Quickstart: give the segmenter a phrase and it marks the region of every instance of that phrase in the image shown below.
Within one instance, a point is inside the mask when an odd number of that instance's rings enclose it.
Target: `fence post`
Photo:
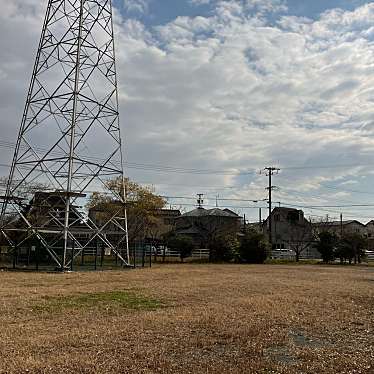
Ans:
[[[28,246],[27,255],[27,267],[29,267],[30,263],[31,248],[29,244]]]
[[[98,248],[98,241],[96,238],[95,245],[95,257],[94,266],[94,270],[97,270],[97,264]]]
[[[100,259],[101,263],[101,267],[103,267],[104,258],[105,252],[103,244],[101,247],[101,261]]]
[[[154,254],[154,262],[157,263],[157,251],[155,251]],[[154,245],[153,244],[152,242],[151,246],[150,251],[151,249],[151,253],[152,253]]]
[[[17,260],[18,250],[18,244],[19,243],[15,242],[15,245],[13,253],[13,269],[17,268],[16,267]]]
[[[142,266],[144,269],[145,265],[145,247],[143,243],[142,248]]]
[[[85,265],[84,264],[84,250],[85,250],[83,247],[81,254],[81,266]]]
[[[36,271],[38,271],[39,267],[39,252],[38,247],[39,249],[39,245],[40,244],[36,243],[35,250],[35,257],[36,267]]]

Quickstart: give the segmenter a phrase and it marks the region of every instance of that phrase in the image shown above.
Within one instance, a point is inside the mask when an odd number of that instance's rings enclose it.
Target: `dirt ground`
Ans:
[[[150,269],[60,274],[0,272],[0,373],[283,373],[374,373],[374,268],[364,267],[266,265],[262,266],[177,264],[155,266]]]

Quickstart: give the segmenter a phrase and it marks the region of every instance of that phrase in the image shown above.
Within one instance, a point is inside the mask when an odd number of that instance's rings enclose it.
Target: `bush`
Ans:
[[[268,255],[268,247],[269,249],[268,243],[264,235],[253,230],[247,232],[242,240],[241,244],[239,248],[239,259],[241,262],[248,263],[260,264],[264,263]]]
[[[341,239],[336,251],[336,257],[340,258],[341,262],[346,261],[352,264],[352,259],[356,263],[361,263],[362,258],[365,257],[365,249],[367,244],[365,238],[359,234],[355,233],[345,234],[342,239]]]
[[[181,260],[183,263],[183,259],[191,256],[193,248],[194,248],[193,242],[191,238],[187,236],[172,236],[168,238],[167,242],[167,246],[171,249],[177,251],[179,251]]]
[[[209,246],[210,252],[210,261],[217,262],[223,261],[228,262],[232,261],[239,247],[239,243],[235,235],[229,235],[225,236],[218,237],[211,241]]]
[[[338,240],[336,235],[337,234],[326,231],[324,232],[319,233],[317,241],[316,248],[319,252],[321,254],[322,260],[326,263],[328,263],[335,260],[335,255],[337,243]]]

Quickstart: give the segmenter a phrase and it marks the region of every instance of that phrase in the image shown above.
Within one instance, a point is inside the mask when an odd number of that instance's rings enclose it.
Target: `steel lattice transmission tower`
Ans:
[[[120,208],[98,224],[79,208],[87,202],[87,194],[91,191],[105,191],[107,179],[117,177],[122,179],[124,185],[123,162],[119,121],[118,98],[111,0],[49,0],[24,111],[5,194],[2,198],[0,233],[15,247],[35,236],[42,246],[50,255],[59,268],[64,269],[69,265],[68,252],[72,244],[76,249],[75,256],[95,241],[101,241],[106,248],[111,248],[124,264],[128,264],[127,218],[123,216],[125,193],[117,195],[116,201],[124,203]],[[48,186],[48,194],[34,194],[34,206],[30,207],[30,202],[23,198],[25,189],[36,183]],[[111,243],[106,233],[110,226],[122,232],[121,239]],[[43,217],[49,217],[39,222],[32,213],[43,209]],[[12,232],[17,231],[18,243],[14,243]]]

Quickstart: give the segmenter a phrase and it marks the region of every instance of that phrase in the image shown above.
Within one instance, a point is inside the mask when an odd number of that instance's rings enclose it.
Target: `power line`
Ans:
[[[282,167],[282,170],[296,170],[301,169],[299,170],[306,169],[332,169],[337,168],[335,169],[343,168],[371,166],[373,166],[374,162],[370,162],[372,163],[352,164],[340,164],[320,165],[314,165],[294,166]]]
[[[357,190],[343,189],[339,187],[327,186],[328,185],[323,185],[320,187],[324,188],[336,190],[344,192],[356,193],[361,194],[365,194],[374,195],[374,192],[364,191]]]
[[[201,174],[214,175],[248,175],[257,173],[257,169],[251,169],[244,171],[223,170],[211,169],[205,169],[189,168],[156,164],[125,162],[125,166],[128,168],[146,171],[165,172],[176,173]],[[370,163],[345,164],[315,165],[304,165],[286,166],[282,166],[282,170],[320,169],[334,169],[354,167],[374,166],[374,162]],[[0,140],[0,148],[4,148],[13,149],[16,145],[15,143],[8,141]],[[38,146],[33,148],[39,152],[46,152],[50,149]],[[98,161],[103,161],[103,159],[87,155],[87,158]],[[58,156],[65,153],[54,151],[49,154]],[[1,164],[1,166],[6,166],[10,167],[10,165]]]

